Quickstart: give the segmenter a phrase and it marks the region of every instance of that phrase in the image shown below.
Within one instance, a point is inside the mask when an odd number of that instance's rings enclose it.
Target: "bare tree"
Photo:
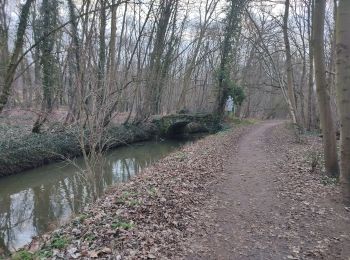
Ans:
[[[308,103],[307,110],[307,129],[310,131],[315,125],[315,117],[314,90],[314,63],[313,48],[312,39],[313,35],[312,30],[313,10],[314,6],[314,0],[310,1],[307,1],[307,20],[308,34],[309,46],[308,44],[309,52],[309,63],[308,84],[308,92],[307,105]]]
[[[336,135],[334,123],[332,116],[332,112],[330,104],[330,100],[329,91],[327,86],[324,47],[324,31],[325,9],[326,0],[316,0],[314,6],[313,37],[313,45],[315,64],[316,83],[319,107],[320,112],[321,126],[323,134],[323,141],[326,171],[330,176],[337,177],[339,174],[338,158],[337,154],[336,139]]]
[[[287,82],[288,98],[287,100],[290,111],[291,117],[294,124],[299,124],[297,114],[294,86],[293,81],[293,73],[292,60],[290,46],[288,28],[289,11],[290,7],[290,0],[286,0],[285,3],[285,10],[283,18],[283,33],[285,46],[286,60],[286,66]]]
[[[150,114],[159,114],[159,107],[162,88],[162,83],[160,80],[160,76],[162,72],[162,66],[163,56],[165,51],[166,45],[166,35],[169,25],[170,20],[174,6],[177,4],[177,0],[161,0],[159,10],[159,14],[158,23],[155,30],[155,36],[154,43],[152,51],[150,55],[149,66],[149,76],[147,80],[147,87],[145,97],[145,103],[142,118],[147,118]]]
[[[4,79],[4,85],[1,92],[0,97],[0,113],[2,112],[6,104],[10,95],[12,85],[18,65],[18,58],[20,57],[23,46],[25,33],[29,16],[31,4],[35,1],[33,0],[27,0],[22,7],[20,17],[19,24],[17,29],[16,38],[13,51],[8,60],[9,60],[6,71]]]

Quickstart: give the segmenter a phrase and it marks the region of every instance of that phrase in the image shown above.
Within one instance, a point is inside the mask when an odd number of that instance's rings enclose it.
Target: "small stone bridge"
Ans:
[[[219,119],[215,116],[211,114],[198,113],[194,114],[175,114],[164,116],[158,116],[153,119],[152,122],[157,125],[161,136],[173,136],[185,133],[206,132],[216,132],[220,127]]]

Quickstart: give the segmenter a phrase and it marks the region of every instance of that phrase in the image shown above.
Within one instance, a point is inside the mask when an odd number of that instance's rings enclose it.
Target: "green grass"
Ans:
[[[313,130],[309,131],[305,130],[304,135],[309,136],[319,136],[321,133],[321,131],[316,129],[317,130]]]
[[[21,250],[13,254],[12,253],[11,259],[14,260],[28,260],[43,259],[47,259],[52,257],[53,253],[52,249],[61,249],[67,246],[69,241],[66,239],[62,237],[57,237],[55,238],[54,238],[50,245],[45,248],[41,249],[38,251],[34,253],[32,253],[26,250]]]
[[[64,238],[66,237],[56,236],[56,238],[55,236],[51,242],[51,247],[57,249],[61,249],[65,248],[68,244],[69,243],[68,239]]]
[[[134,223],[125,221],[126,220],[117,220],[111,224],[111,227],[115,229],[118,228],[127,230],[131,229],[135,226]]]
[[[38,256],[39,259],[46,259],[52,257],[53,253],[51,249],[41,249],[43,250],[39,250],[38,253],[37,251],[35,255]]]
[[[35,258],[34,254],[31,253],[25,250],[20,250],[22,251],[17,252],[13,255],[12,255],[11,259],[16,260],[34,260]]]
[[[229,120],[228,121],[235,125],[243,125],[243,126],[255,124],[259,122],[259,120],[253,119],[241,119],[234,116],[229,116]]]
[[[175,158],[180,159],[178,160],[183,161],[187,159],[187,155],[183,152],[180,151],[175,153]]]
[[[335,178],[327,176],[324,176],[321,178],[321,182],[322,184],[327,186],[328,185],[337,185],[339,182],[338,178]]]
[[[137,206],[142,204],[139,200],[135,199],[130,199],[132,200],[128,201],[128,205],[131,206]]]
[[[91,234],[87,235],[84,239],[86,241],[90,242],[96,239],[95,235]]]
[[[123,193],[122,196],[122,197],[127,199],[131,197],[139,195],[138,194],[138,192],[132,191],[127,191]]]
[[[221,125],[221,130],[216,134],[220,135],[224,134],[230,131],[232,128],[242,126],[246,126],[255,124],[259,122],[259,120],[255,119],[242,119],[238,118],[231,114],[231,115],[226,116],[225,120]]]
[[[86,218],[87,220],[88,216],[89,215],[83,214],[82,214],[78,216],[78,219],[80,223],[84,222]]]
[[[138,195],[138,192],[130,191],[125,191],[121,196],[117,198],[116,203],[119,204],[128,204],[129,206],[133,206],[140,205],[141,203],[138,199],[134,199],[132,198]]]
[[[147,189],[147,193],[152,197],[153,197],[157,195],[157,191],[155,187],[151,187]]]

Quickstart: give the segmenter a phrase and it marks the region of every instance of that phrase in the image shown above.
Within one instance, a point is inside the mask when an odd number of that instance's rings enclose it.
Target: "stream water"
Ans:
[[[0,251],[8,250],[12,251],[21,247],[29,243],[33,237],[44,233],[66,222],[75,214],[81,211],[91,200],[92,195],[82,180],[82,175],[78,168],[71,163],[63,162],[45,166],[16,175],[5,177],[0,179]],[[99,196],[110,185],[120,182],[125,182],[138,173],[140,170],[177,149],[186,142],[191,142],[196,137],[191,137],[190,139],[154,141],[133,144],[111,151],[106,154],[103,166],[104,172],[97,183],[95,183]],[[82,159],[75,160],[76,165],[83,167],[84,163]]]

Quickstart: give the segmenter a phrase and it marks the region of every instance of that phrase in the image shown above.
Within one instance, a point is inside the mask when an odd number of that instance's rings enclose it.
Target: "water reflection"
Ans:
[[[72,215],[82,210],[91,200],[92,192],[82,179],[81,173],[71,164],[64,162],[46,166],[17,175],[6,177],[0,179],[0,256],[2,251],[13,250],[23,246],[31,241],[32,237],[46,232],[54,227],[67,221]],[[165,141],[163,142],[147,142],[120,148],[109,153],[105,158],[103,169],[103,173],[99,181],[94,184],[99,196],[109,186],[114,183],[126,181],[136,174],[142,169],[180,146],[185,141]],[[75,161],[79,167],[83,167],[83,161],[80,159]]]

